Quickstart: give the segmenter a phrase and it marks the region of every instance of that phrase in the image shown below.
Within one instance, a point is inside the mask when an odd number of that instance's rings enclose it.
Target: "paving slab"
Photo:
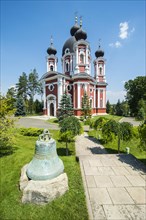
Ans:
[[[109,188],[107,189],[111,199],[114,205],[115,204],[134,204],[134,202],[132,198],[131,198],[129,194],[124,187],[120,187],[122,188]]]
[[[106,216],[106,219],[111,220],[130,220],[128,219],[133,220],[145,220],[146,213],[145,206],[139,205],[134,206],[136,205],[103,205],[103,209]]]
[[[96,187],[96,183],[94,177],[95,176],[90,176],[86,175],[86,180],[88,189],[89,188],[91,187],[95,188]]]
[[[89,190],[89,193],[90,201],[95,202],[97,204],[103,204],[101,205],[106,204],[112,204],[112,202],[110,198],[109,194],[106,188],[100,188],[96,187],[98,188],[91,188],[87,189]]]
[[[146,183],[144,179],[139,175],[126,175],[127,179],[129,180],[133,187],[134,186],[146,186]]]
[[[133,199],[136,204],[146,204],[146,189],[145,189],[142,187],[126,187],[126,189],[130,195],[132,199]]]
[[[114,187],[114,186],[110,178],[111,177],[100,175],[102,176],[96,176],[98,175],[94,176],[97,188],[98,187]]]
[[[146,166],[144,165],[133,156],[130,153],[129,155],[123,154],[107,154],[107,151],[104,155],[103,145],[102,148],[94,139],[88,138],[86,134],[78,137],[76,145],[76,154],[80,164],[82,177],[84,186],[87,204],[89,216],[89,220],[146,220],[146,203],[145,199],[146,195]],[[101,147],[101,150],[98,149]]]
[[[111,179],[115,187],[120,187],[133,186],[131,184],[125,176],[110,176]]]

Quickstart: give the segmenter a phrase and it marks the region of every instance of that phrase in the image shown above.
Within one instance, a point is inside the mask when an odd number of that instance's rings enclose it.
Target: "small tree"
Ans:
[[[111,105],[109,101],[110,100],[107,100],[106,107],[106,111],[107,113],[111,113]]]
[[[144,120],[145,118],[145,112],[143,107],[141,107],[138,111],[137,115],[137,119],[140,120]]]
[[[96,131],[96,137],[97,135],[97,131],[102,129],[103,125],[106,123],[108,119],[104,117],[100,117],[94,122],[93,127]]]
[[[81,133],[81,125],[79,121],[76,117],[72,116],[70,117],[64,118],[60,123],[60,128],[61,126],[60,133],[60,139],[66,143],[66,155],[68,155],[68,142],[72,140],[75,136]]]
[[[111,141],[115,138],[114,137],[118,135],[118,125],[116,121],[112,119],[108,121],[103,125],[102,130],[103,137],[106,143],[107,142]]]
[[[71,116],[75,113],[73,113],[73,109],[70,96],[66,93],[68,92],[66,90],[65,92],[62,96],[60,104],[60,107],[58,111],[58,116],[57,116],[59,121],[63,120],[63,119]]]
[[[106,142],[112,141],[116,136],[118,139],[118,153],[120,153],[120,146],[121,140],[126,141],[130,140],[132,137],[133,132],[132,127],[132,125],[131,124],[127,122],[123,122],[121,123],[117,122],[114,120],[110,120],[106,123],[105,123],[102,130],[103,136]]]
[[[25,116],[26,114],[25,109],[25,105],[23,100],[20,96],[17,100],[16,105],[16,109],[15,116]]]
[[[12,130],[14,121],[9,117],[7,117],[13,115],[14,111],[13,109],[12,111],[10,104],[9,106],[10,100],[8,98],[1,96],[0,97],[0,105],[1,109],[0,114],[0,156],[4,156],[3,155],[12,153],[13,151],[12,146],[13,148],[14,138],[13,132]]]
[[[86,92],[85,91],[82,99],[82,107],[81,112],[82,110],[82,115],[84,118],[85,120],[86,118],[91,116],[91,108],[89,102],[89,98]]]
[[[146,121],[145,119],[144,123],[141,124],[138,128],[140,139],[140,143],[143,150],[146,150]]]

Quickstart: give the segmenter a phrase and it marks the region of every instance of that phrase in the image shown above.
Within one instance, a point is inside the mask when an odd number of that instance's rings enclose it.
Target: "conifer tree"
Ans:
[[[17,100],[16,105],[16,109],[15,116],[25,116],[26,114],[25,109],[25,105],[23,100],[20,96]]]
[[[60,104],[60,107],[58,113],[58,119],[59,121],[63,120],[63,119],[71,116],[74,115],[73,109],[70,96],[66,93],[68,92],[66,90],[65,92],[62,96]]]
[[[82,99],[82,107],[81,112],[82,110],[82,115],[84,116],[85,120],[86,118],[91,116],[91,110],[89,102],[89,98],[86,92],[84,92],[84,95]]]

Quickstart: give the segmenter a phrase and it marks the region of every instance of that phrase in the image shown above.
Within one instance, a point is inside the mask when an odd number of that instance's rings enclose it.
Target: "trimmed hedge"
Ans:
[[[22,134],[24,136],[38,136],[43,133],[43,130],[45,129],[33,128],[20,128],[19,130],[21,135]]]

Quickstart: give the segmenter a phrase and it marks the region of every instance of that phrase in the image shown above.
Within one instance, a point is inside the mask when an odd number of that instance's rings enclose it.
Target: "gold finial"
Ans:
[[[80,16],[80,27],[82,27],[82,16]]]

